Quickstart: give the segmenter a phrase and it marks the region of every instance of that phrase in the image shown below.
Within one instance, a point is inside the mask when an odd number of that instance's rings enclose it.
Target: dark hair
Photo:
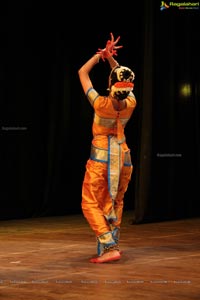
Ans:
[[[117,66],[111,71],[110,76],[110,84],[111,86],[115,84],[117,82],[122,82],[124,81],[133,82],[135,76],[133,72],[130,68],[123,66]]]
[[[114,97],[118,100],[121,101],[125,99],[126,97],[127,99],[127,97],[129,93],[130,92],[124,91],[118,91],[114,93]]]

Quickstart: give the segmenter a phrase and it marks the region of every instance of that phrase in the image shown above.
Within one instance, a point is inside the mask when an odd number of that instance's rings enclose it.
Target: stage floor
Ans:
[[[80,300],[116,300],[120,299],[147,300],[200,300],[200,222],[199,218],[132,225],[132,211],[125,211],[122,224],[120,248],[123,252],[122,257],[119,261],[101,264],[92,264],[88,260],[96,254],[96,241],[92,231],[82,215],[73,215],[57,217],[48,217],[19,220],[0,221],[0,300],[7,300]]]

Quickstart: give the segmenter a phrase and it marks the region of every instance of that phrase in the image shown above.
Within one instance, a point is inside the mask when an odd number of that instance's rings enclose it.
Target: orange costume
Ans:
[[[136,100],[134,95],[131,90],[125,100],[126,107],[122,109],[115,109],[110,96],[100,96],[93,87],[87,91],[86,95],[90,103],[94,109],[94,116],[92,128],[93,138],[91,146],[91,153],[86,165],[86,170],[82,187],[82,202],[81,204],[83,213],[95,234],[97,239],[97,253],[100,257],[106,250],[118,249],[120,231],[120,227],[122,219],[124,195],[128,187],[131,177],[133,168],[131,160],[130,150],[127,145],[124,133],[124,129],[132,114],[136,106]]]

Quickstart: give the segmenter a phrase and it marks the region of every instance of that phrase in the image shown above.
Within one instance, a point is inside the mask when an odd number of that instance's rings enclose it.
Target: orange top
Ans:
[[[136,100],[134,95],[132,92],[126,99],[126,107],[122,110],[116,110],[113,106],[112,100],[110,97],[100,96],[93,88],[88,91],[87,96],[90,102],[94,109],[94,115],[92,129],[93,139],[92,143],[94,146],[106,149],[108,148],[108,136],[115,136],[118,138],[118,142],[125,148],[127,147],[125,141],[124,129],[132,114],[136,106]]]

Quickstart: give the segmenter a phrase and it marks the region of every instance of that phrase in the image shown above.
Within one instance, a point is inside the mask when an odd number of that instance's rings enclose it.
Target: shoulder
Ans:
[[[95,100],[99,97],[99,93],[92,87],[88,89],[86,93],[86,97],[87,97],[92,106],[94,106],[94,104]]]
[[[131,92],[130,93],[126,99],[127,105],[129,107],[135,107],[137,103],[135,95]]]

